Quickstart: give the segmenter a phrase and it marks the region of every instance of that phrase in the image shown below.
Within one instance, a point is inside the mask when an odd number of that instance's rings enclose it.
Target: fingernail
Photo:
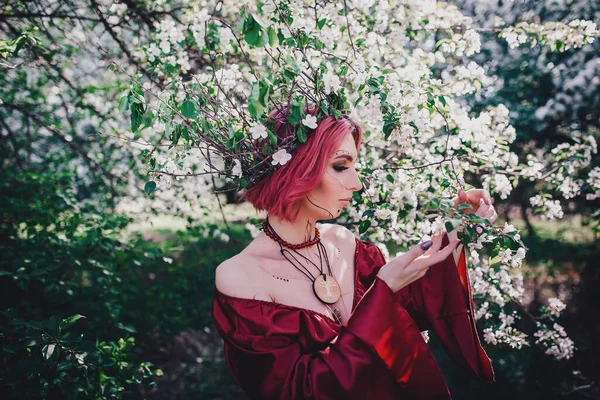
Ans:
[[[428,241],[422,243],[420,246],[423,250],[428,250],[431,246],[433,244],[432,240],[428,240]]]

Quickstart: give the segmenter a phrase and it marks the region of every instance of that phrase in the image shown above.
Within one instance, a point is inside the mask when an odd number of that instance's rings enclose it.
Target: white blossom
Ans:
[[[317,120],[316,116],[310,115],[310,114],[301,120],[302,124],[306,126],[311,129],[316,129],[317,127]]]
[[[286,149],[281,149],[279,150],[273,154],[272,159],[272,165],[277,165],[277,164],[281,165],[285,165],[292,157],[289,153],[287,153]]]
[[[242,168],[240,160],[236,159],[234,159],[234,166],[232,169],[232,174],[238,177],[238,178],[242,176]]]
[[[249,130],[252,137],[255,140],[262,138],[267,138],[268,136],[267,130],[265,126],[263,124],[257,123],[253,123],[250,128]]]
[[[328,93],[333,93],[337,92],[340,88],[341,83],[339,77],[331,72],[328,72],[323,75],[323,82],[325,86],[325,92]]]
[[[548,310],[549,314],[558,317],[566,307],[566,305],[559,299],[555,297],[548,299]]]

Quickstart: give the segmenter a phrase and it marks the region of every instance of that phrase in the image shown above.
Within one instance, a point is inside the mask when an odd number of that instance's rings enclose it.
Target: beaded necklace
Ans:
[[[336,303],[339,299],[341,295],[341,289],[339,284],[333,275],[326,250],[320,239],[320,233],[315,226],[315,239],[299,244],[292,244],[285,241],[278,235],[270,224],[267,217],[262,223],[263,229],[266,235],[275,241],[280,245],[280,252],[294,267],[308,278],[313,284],[313,290],[316,297],[331,310],[330,305]],[[308,247],[317,243],[319,258],[319,267],[313,261],[296,251],[296,249],[300,249]],[[307,267],[302,264],[294,255],[293,253],[300,256],[309,262],[321,272],[315,277]],[[332,311],[338,323],[341,323],[341,315],[338,309],[333,309]],[[327,273],[324,272],[323,265],[323,257],[327,266]],[[288,256],[294,259],[295,263],[291,260]]]

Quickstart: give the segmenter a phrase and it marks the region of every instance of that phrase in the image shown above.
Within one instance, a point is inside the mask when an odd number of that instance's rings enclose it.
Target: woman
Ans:
[[[306,141],[293,152],[292,159],[246,192],[245,196],[258,211],[269,211],[261,233],[239,254],[223,262],[216,270],[216,292],[213,303],[213,319],[223,339],[227,366],[237,382],[252,399],[449,399],[450,395],[442,374],[421,334],[422,330],[432,329],[455,363],[483,380],[494,380],[491,363],[481,346],[477,335],[464,253],[455,233],[435,236],[387,263],[377,246],[359,240],[350,230],[335,224],[316,225],[317,221],[335,219],[362,185],[354,167],[362,135],[361,128],[348,118],[336,119],[330,116],[321,119]],[[454,204],[470,203],[476,213],[493,221],[497,218],[488,193],[481,190],[460,193]],[[295,134],[281,114],[275,114],[275,132],[281,138]]]

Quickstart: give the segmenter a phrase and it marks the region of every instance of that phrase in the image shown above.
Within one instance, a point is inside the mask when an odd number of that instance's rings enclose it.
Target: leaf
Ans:
[[[447,232],[450,232],[454,230],[454,228],[451,222],[447,221],[445,223],[445,227]]]
[[[262,110],[261,110],[260,114],[254,105],[251,101],[249,101],[248,106],[248,111],[253,118],[257,118],[262,114]]]
[[[263,81],[255,81],[253,84],[249,99],[248,109],[251,115],[255,118],[257,118],[261,116],[265,107],[267,106],[269,99],[271,88],[269,84]]]
[[[278,140],[276,135],[269,129],[267,129],[267,133],[269,138],[271,142],[274,146],[277,146],[277,142]]]
[[[131,122],[131,129],[134,134],[137,131],[141,124],[143,120],[143,116],[145,111],[144,109],[144,105],[139,103],[134,103],[132,104],[131,105],[131,114],[130,118]]]
[[[319,19],[317,26],[318,24],[318,29],[321,30],[327,21],[327,20],[328,19],[324,18],[320,20]]]
[[[59,332],[65,330],[66,330],[70,327],[77,321],[82,318],[85,318],[85,316],[78,314],[72,316],[62,320],[59,326]]]
[[[152,181],[150,181],[145,184],[144,190],[149,196],[156,188],[156,182]]]
[[[290,81],[294,79],[298,74],[294,71],[286,68],[283,73],[286,79],[287,79]]]
[[[439,94],[438,99],[443,106],[446,107],[447,105],[447,103],[445,97],[443,95],[440,95]]]
[[[305,143],[307,139],[306,131],[304,126],[299,126],[298,130],[297,131],[297,136],[298,140],[302,143]]]
[[[279,42],[278,37],[277,31],[273,28],[272,27],[268,27],[267,32],[269,41],[269,45],[272,47],[277,47]]]
[[[244,35],[244,40],[249,44],[258,47],[262,47],[269,42],[269,34],[265,31],[252,14],[250,14],[244,21],[242,32]]]
[[[297,125],[300,124],[301,120],[303,117],[302,109],[302,105],[296,101],[294,101],[290,106],[290,114],[287,119],[288,122],[293,125]]]
[[[182,136],[187,140],[185,141],[189,141],[190,139],[188,128],[185,126],[181,125],[181,132]]]
[[[121,113],[123,113],[128,110],[129,106],[129,97],[128,95],[124,95],[120,100],[118,108]]]
[[[189,100],[186,100],[181,106],[181,111],[183,115],[187,118],[193,118],[197,115],[197,111],[195,103]]]
[[[117,327],[131,333],[137,333],[137,332],[136,328],[132,325],[128,324],[124,324],[119,322],[117,325]]]
[[[369,220],[364,220],[359,223],[359,233],[361,234],[367,231],[367,230],[371,225],[371,221]]]
[[[53,343],[47,345],[43,347],[42,352],[43,356],[45,360],[49,360],[54,354],[58,355],[60,349],[55,346],[57,345]]]

